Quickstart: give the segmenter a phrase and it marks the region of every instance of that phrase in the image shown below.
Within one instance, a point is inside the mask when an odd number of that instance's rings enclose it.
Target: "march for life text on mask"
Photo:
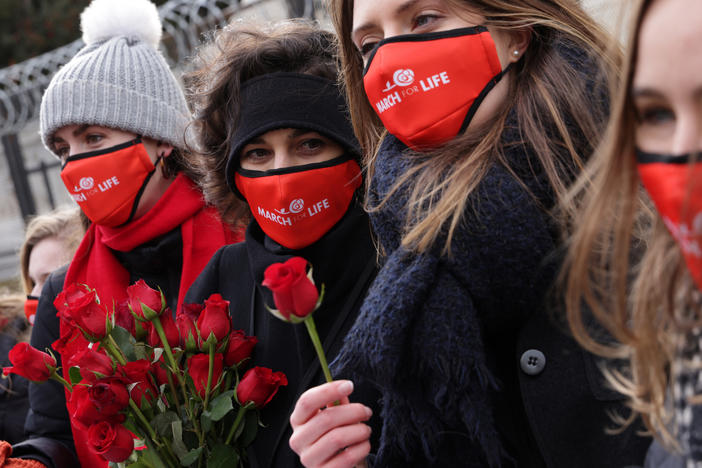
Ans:
[[[370,103],[388,131],[411,148],[417,150],[436,147],[452,139],[466,127],[486,94],[497,83],[504,73],[501,67],[493,39],[484,26],[432,33],[395,36],[380,42],[370,57],[364,73],[364,87]]]
[[[356,189],[360,186],[362,180],[359,164],[349,156],[345,155],[325,162],[268,171],[257,171],[238,169],[235,178],[237,188],[247,201],[254,217],[267,236],[289,249],[297,250],[312,244],[318,240],[340,220],[348,209]]]
[[[672,156],[649,153],[637,150],[636,154],[638,171],[644,186],[662,218],[666,226],[681,248],[687,266],[698,288],[702,291],[702,161],[690,154]]]
[[[96,224],[109,227],[119,226],[132,219],[144,187],[155,170],[155,168],[140,138],[132,141],[102,150],[75,155],[68,158],[61,171],[61,177],[68,191],[88,218]]]

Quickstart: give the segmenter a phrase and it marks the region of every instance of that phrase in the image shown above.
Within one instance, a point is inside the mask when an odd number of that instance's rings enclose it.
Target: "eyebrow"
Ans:
[[[303,128],[293,128],[293,133],[288,136],[287,139],[290,140],[311,132],[318,133],[314,130]],[[262,137],[262,135],[252,138],[247,144],[266,144]]]
[[[631,94],[632,98],[665,98],[665,94],[653,88],[647,87],[642,88],[634,88]],[[702,97],[702,87],[698,87],[693,93],[696,99]]]
[[[422,0],[408,0],[400,5],[395,9],[394,16],[398,16],[405,13],[408,9],[409,10]],[[376,27],[375,23],[371,22],[368,22],[356,28],[352,32],[352,38],[361,33]]]
[[[91,125],[86,124],[82,124],[72,132],[73,137],[77,137],[86,131],[90,126]],[[62,138],[55,135],[52,135],[50,141],[49,140],[50,145],[53,145],[58,142],[63,142],[64,140]]]
[[[662,93],[652,88],[643,87],[645,88],[634,88],[631,94],[632,98],[659,98],[664,97]]]

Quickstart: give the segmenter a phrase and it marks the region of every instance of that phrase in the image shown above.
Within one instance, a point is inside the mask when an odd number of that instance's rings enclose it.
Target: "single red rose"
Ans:
[[[224,362],[226,366],[230,367],[238,364],[250,356],[258,340],[255,336],[246,336],[242,330],[235,330],[230,333],[227,348],[224,354]]]
[[[119,367],[120,372],[122,373],[130,384],[134,384],[130,391],[130,396],[141,409],[143,403],[151,404],[158,395],[158,391],[155,386],[150,371],[152,367],[149,361],[142,359],[135,361],[129,362],[124,365]]]
[[[270,369],[262,367],[254,367],[246,372],[236,388],[238,401],[244,406],[249,402],[253,402],[257,408],[261,408],[267,404],[277,392],[280,386],[284,386],[288,384],[285,374],[281,372],[274,372]]]
[[[105,306],[98,303],[98,299],[95,291],[90,289],[87,285],[72,284],[65,288],[54,300],[54,304],[59,312],[60,318],[80,328],[89,341],[99,341],[109,332],[107,320],[109,312]]]
[[[134,442],[132,434],[125,427],[120,424],[113,424],[109,422],[103,421],[91,426],[88,431],[88,445],[94,452],[106,460],[111,462],[118,463],[125,461],[131,454],[134,449]]]
[[[198,335],[195,323],[197,316],[194,320],[189,314],[178,311],[176,315],[176,325],[179,331],[180,344],[183,349],[188,349],[187,343],[190,341],[192,349],[197,343],[197,337]]]
[[[88,388],[88,397],[103,418],[101,419],[115,415],[125,408],[129,403],[129,392],[123,379],[119,377],[108,377],[97,381]]]
[[[134,313],[142,317],[149,319],[161,314],[165,307],[165,299],[163,295],[160,291],[150,288],[142,278],[133,284],[127,287],[128,303]],[[142,305],[152,310],[152,313],[142,307]]]
[[[197,321],[197,326],[201,339],[201,343],[206,341],[212,332],[215,336],[217,341],[220,342],[228,335],[231,328],[231,320],[229,314],[229,301],[224,300],[220,294],[214,293],[205,302],[205,307],[201,313]]]
[[[300,257],[294,257],[283,263],[271,264],[264,272],[264,280],[262,284],[272,290],[275,305],[281,315],[287,319],[292,315],[303,318],[307,316],[314,311],[319,295],[316,286],[307,276],[307,261]]]
[[[91,386],[79,384],[73,386],[73,390],[67,406],[74,421],[83,426],[87,427],[100,421],[108,421],[116,423],[124,421],[125,415],[120,412],[108,414],[104,413],[98,408],[93,400],[90,396],[90,392]]]
[[[97,298],[96,292],[83,284],[73,283],[62,290],[56,297],[54,301],[54,305],[59,313],[59,316],[67,320],[72,320],[73,313],[80,313],[80,311],[89,305],[96,302]]]
[[[8,352],[8,357],[13,366],[3,368],[3,374],[6,376],[12,373],[19,375],[31,381],[38,382],[42,382],[47,381],[56,368],[57,363],[55,359],[50,355],[34,348],[27,343],[22,342],[17,344]]]
[[[207,384],[209,365],[209,358],[208,354],[196,354],[187,359],[187,372],[192,378],[196,389],[201,398],[205,398]],[[223,355],[217,352],[214,356],[213,375],[212,373],[211,388],[216,385],[223,373]]]
[[[161,323],[168,343],[171,348],[179,346],[180,342],[180,338],[179,331],[169,308],[166,308],[163,314],[159,318]],[[150,346],[155,347],[163,347],[163,345],[155,327],[152,323],[149,330],[149,336],[148,341]]]
[[[81,376],[88,382],[93,382],[99,378],[112,376],[114,373],[114,364],[112,359],[104,353],[90,348],[85,348],[73,355],[68,362],[67,369],[76,366],[80,368]]]

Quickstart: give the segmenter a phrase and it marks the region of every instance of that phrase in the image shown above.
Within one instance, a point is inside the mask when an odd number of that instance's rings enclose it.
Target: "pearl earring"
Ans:
[[[519,50],[514,50],[513,54],[516,58],[517,55],[518,57],[520,53]]]

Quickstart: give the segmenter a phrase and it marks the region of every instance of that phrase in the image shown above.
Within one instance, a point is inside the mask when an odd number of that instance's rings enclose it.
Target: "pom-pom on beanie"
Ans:
[[[58,129],[71,124],[98,125],[122,130],[169,143],[178,148],[185,148],[185,129],[190,117],[185,99],[179,84],[158,48],[161,37],[161,23],[156,6],[148,0],[93,0],[81,15],[81,28],[85,45],[52,79],[43,96],[40,109],[40,135],[45,146],[50,149],[51,138]]]

